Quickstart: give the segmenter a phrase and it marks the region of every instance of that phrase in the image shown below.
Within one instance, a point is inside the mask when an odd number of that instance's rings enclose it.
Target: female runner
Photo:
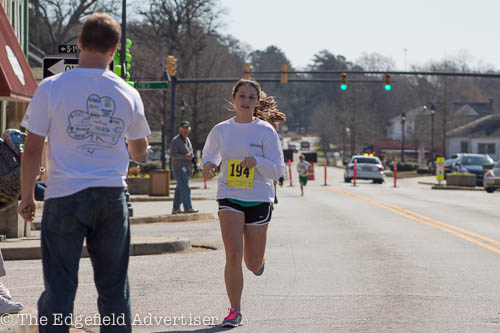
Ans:
[[[221,164],[221,173],[218,179],[217,199],[219,206],[219,219],[226,257],[226,262],[224,274],[226,288],[230,304],[229,313],[223,321],[223,326],[235,327],[240,325],[242,320],[241,307],[241,300],[243,285],[242,258],[247,268],[259,277],[264,271],[264,258],[268,225],[272,214],[272,204],[275,196],[273,182],[284,174],[284,158],[278,135],[275,128],[286,119],[285,115],[277,110],[274,98],[265,95],[256,81],[243,79],[233,87],[232,100],[235,116],[216,125],[208,135],[203,151],[202,169],[205,179],[214,178],[217,166]]]

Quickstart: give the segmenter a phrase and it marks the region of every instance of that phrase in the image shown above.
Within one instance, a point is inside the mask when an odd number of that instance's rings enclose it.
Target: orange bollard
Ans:
[[[315,180],[314,167],[314,162],[311,162],[309,167],[307,171],[307,174],[308,180]]]
[[[324,186],[327,186],[327,161],[325,158],[324,165]]]
[[[397,161],[394,161],[393,169],[394,183],[394,187],[397,187]]]
[[[290,160],[288,160],[289,174],[289,186],[293,186],[292,181],[292,175],[291,164]]]
[[[353,186],[356,186],[357,169],[357,161],[355,158],[354,162],[353,177]]]

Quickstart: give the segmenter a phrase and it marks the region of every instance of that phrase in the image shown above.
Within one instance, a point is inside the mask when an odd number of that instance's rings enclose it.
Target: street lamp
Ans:
[[[179,110],[180,110],[181,115],[181,119],[184,120],[185,120],[184,117],[184,112],[186,108],[186,104],[184,99],[181,99],[180,104]]]
[[[405,162],[404,154],[405,138],[405,129],[406,115],[404,111],[401,116],[402,135],[402,139],[401,154],[401,161],[404,162]]]
[[[167,132],[166,128],[167,120],[167,92],[165,89],[163,92],[163,107],[161,129],[161,135],[162,139],[161,144],[161,167],[164,171],[166,168],[166,155],[167,145],[166,138]],[[168,76],[167,71],[165,66],[163,73],[162,74],[161,81],[168,81]]]
[[[430,106],[431,120],[431,160],[433,164],[434,162],[434,119],[436,111],[434,104],[431,104]]]

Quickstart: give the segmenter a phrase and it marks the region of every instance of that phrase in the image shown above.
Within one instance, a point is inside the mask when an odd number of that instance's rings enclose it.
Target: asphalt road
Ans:
[[[266,270],[263,276],[257,277],[246,271],[242,307],[243,323],[238,332],[500,332],[500,227],[499,195],[484,192],[431,190],[430,186],[418,184],[419,179],[403,179],[395,189],[390,180],[380,185],[361,180],[356,187],[343,183],[342,170],[329,168],[328,186],[322,186],[323,178],[309,183],[302,198],[298,186],[278,188],[279,200],[269,230]],[[218,324],[227,313],[228,306],[223,279],[224,256],[217,221],[162,224],[133,226],[133,234],[180,236],[192,239],[194,244],[209,245],[218,249],[154,256],[132,257],[130,261],[130,280],[136,332],[218,332],[220,328],[211,324]],[[9,261],[7,265],[8,275],[2,280],[11,290],[16,300],[34,306],[42,288],[41,266],[39,261]],[[75,305],[75,315],[93,316],[96,312],[96,296],[89,259],[82,259],[80,267],[80,285]],[[201,210],[217,212],[214,200],[195,203]],[[194,325],[205,319],[210,325]],[[97,328],[85,327],[90,332],[97,332]],[[322,169],[318,168],[315,175],[322,176]],[[155,319],[166,325],[155,325]]]

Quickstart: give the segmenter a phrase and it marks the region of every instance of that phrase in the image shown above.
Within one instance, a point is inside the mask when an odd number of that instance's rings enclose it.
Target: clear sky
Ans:
[[[413,65],[423,65],[430,61],[440,61],[447,58],[467,57],[469,66],[476,69],[489,67],[500,71],[500,0],[252,0],[248,1],[236,0],[219,0],[221,7],[228,9],[224,19],[226,26],[223,31],[250,45],[253,50],[261,50],[272,44],[281,49],[296,69],[310,64],[314,54],[324,49],[336,55],[343,55],[350,61],[355,61],[364,53],[376,53],[393,58],[399,70],[409,69]]]

